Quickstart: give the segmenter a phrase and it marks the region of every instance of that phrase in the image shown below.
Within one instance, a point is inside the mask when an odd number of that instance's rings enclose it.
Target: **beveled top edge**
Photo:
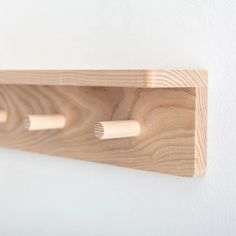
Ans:
[[[94,69],[96,70],[0,70],[0,84],[14,84],[37,85],[56,85],[60,86],[64,85],[73,86],[91,86],[114,87],[126,87],[149,88],[181,87],[207,87],[207,82],[208,74],[207,70],[194,70],[190,69],[186,70],[163,70],[153,69],[131,70],[100,70]]]

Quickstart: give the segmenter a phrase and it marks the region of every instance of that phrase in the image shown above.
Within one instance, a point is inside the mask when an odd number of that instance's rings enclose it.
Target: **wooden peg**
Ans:
[[[27,115],[24,119],[23,121],[25,129],[28,129],[29,131],[40,130],[62,129],[65,127],[66,123],[66,119],[63,115],[59,114],[55,114],[51,115]]]
[[[98,122],[94,127],[94,133],[97,138],[102,139],[109,139],[122,138],[135,137],[139,135],[141,129],[140,126],[139,122],[134,120],[123,120],[121,121],[108,121]]]
[[[8,115],[6,111],[4,110],[0,110],[0,123],[5,123],[7,121]]]

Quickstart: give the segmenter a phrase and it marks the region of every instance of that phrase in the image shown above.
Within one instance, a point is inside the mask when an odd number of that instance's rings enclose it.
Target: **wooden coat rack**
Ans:
[[[34,70],[30,71],[0,71],[0,145],[7,148],[11,148],[83,160],[165,173],[183,176],[197,176],[202,175],[206,172],[207,114],[207,71],[201,70]]]

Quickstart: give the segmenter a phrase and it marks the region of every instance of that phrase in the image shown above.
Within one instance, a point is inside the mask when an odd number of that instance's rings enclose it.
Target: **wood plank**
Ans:
[[[193,175],[197,176],[204,175],[206,171],[207,165],[207,113],[207,88],[203,87],[198,87],[200,88],[196,88],[195,107],[195,166],[195,174]]]
[[[162,88],[169,87],[173,88],[178,87],[207,87],[207,71],[203,70],[0,70],[0,84],[14,84],[37,85],[62,85],[85,86],[119,87],[149,88]]]
[[[0,144],[4,147],[41,153],[107,164],[184,176],[202,175],[205,171],[205,146],[206,140],[205,131],[205,94],[203,101],[201,91],[194,88],[125,88],[103,87],[54,86],[36,85],[0,85],[0,110],[8,110],[8,122],[0,124]],[[95,137],[93,130],[94,125],[100,121],[108,121],[110,120],[137,120],[141,126],[141,133],[138,137],[106,140],[101,140]],[[22,119],[29,114],[63,114],[67,120],[66,128],[60,130],[38,131],[29,131],[24,129]],[[18,77],[13,75],[14,80],[24,78],[22,74]],[[25,84],[33,75],[26,77]],[[90,83],[94,85],[95,81]]]
[[[185,176],[197,176],[202,175],[206,172],[207,138],[207,70],[152,70],[147,70],[0,70],[0,110],[2,115],[0,125],[0,144],[5,147],[42,153],[90,161],[178,175]],[[93,127],[98,121],[132,120],[137,120],[141,125],[141,134],[137,137],[112,140],[98,140],[93,133]],[[31,132],[24,129],[22,124],[23,116],[30,115],[49,115],[60,114],[67,119],[67,126],[61,130],[55,130]]]

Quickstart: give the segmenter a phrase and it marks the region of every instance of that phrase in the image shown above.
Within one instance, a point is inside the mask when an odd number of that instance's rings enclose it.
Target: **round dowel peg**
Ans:
[[[122,138],[135,137],[139,135],[140,133],[141,128],[139,122],[134,120],[128,120],[122,121],[124,120],[120,121],[108,121],[98,122],[94,127],[94,133],[97,138],[102,139],[109,139]]]
[[[41,130],[64,129],[63,128],[65,127],[66,123],[66,118],[62,115],[58,114],[55,114],[51,115],[29,115],[25,116],[23,121],[24,125],[24,128],[30,131]]]
[[[5,123],[7,121],[8,115],[6,111],[4,110],[0,110],[0,123]]]

